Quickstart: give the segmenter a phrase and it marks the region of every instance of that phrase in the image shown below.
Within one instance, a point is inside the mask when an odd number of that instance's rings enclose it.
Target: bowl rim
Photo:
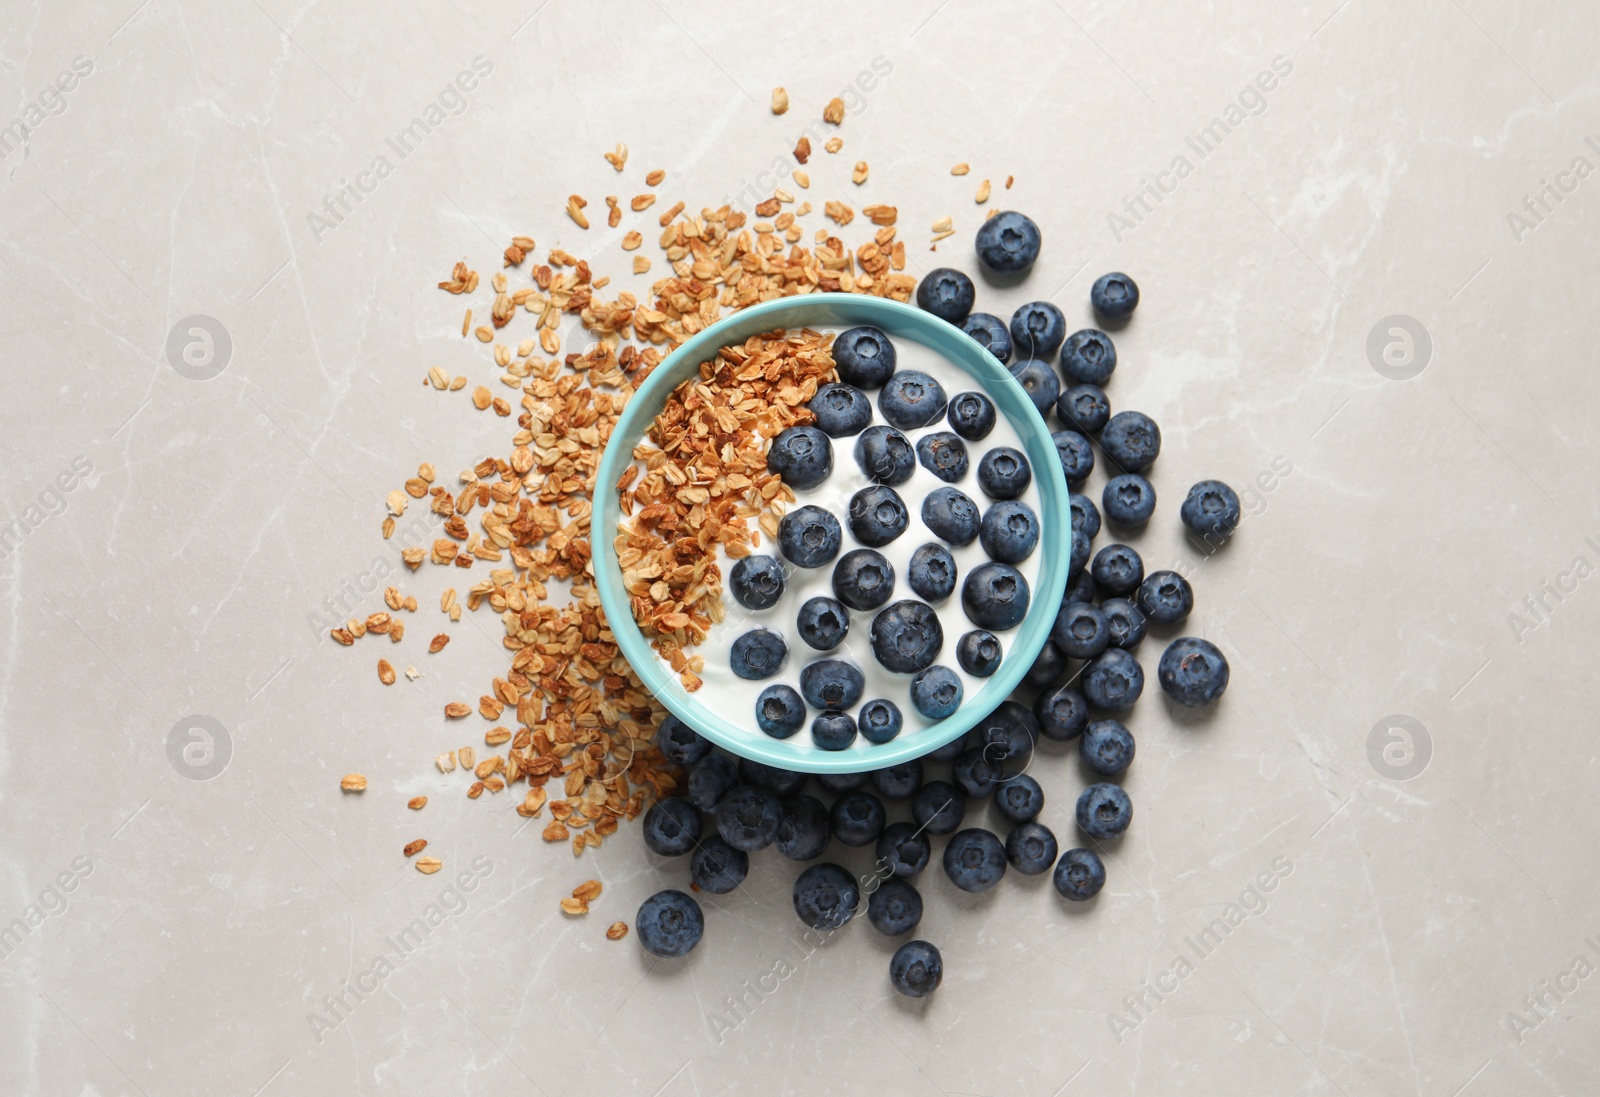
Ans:
[[[1069,491],[1050,428],[1006,366],[957,327],[914,306],[886,298],[846,293],[819,293],[788,296],[757,304],[719,320],[685,341],[660,362],[630,398],[610,432],[596,476],[590,535],[593,579],[612,636],[647,691],[697,733],[736,756],[798,773],[853,773],[881,768],[922,757],[964,734],[1012,695],[1047,640],[1067,585],[1071,543]],[[684,689],[677,675],[660,659],[633,618],[614,544],[620,512],[616,481],[633,461],[632,452],[672,390],[720,348],[775,329],[846,327],[869,324],[936,351],[973,379],[1018,432],[1040,492],[1040,567],[1026,617],[1015,629],[1001,668],[976,691],[986,702],[965,697],[955,713],[919,731],[903,732],[887,743],[836,752],[817,749],[804,729],[784,740],[760,733],[752,716],[744,727]]]

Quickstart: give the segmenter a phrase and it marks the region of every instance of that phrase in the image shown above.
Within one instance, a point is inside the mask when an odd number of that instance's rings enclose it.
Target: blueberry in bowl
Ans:
[[[735,600],[747,609],[764,610],[776,604],[783,595],[786,585],[786,574],[782,563],[772,555],[758,554],[743,557],[737,560],[731,569],[728,586]]]
[[[991,630],[1011,628],[1021,622],[1026,615],[1030,599],[1030,592],[1026,578],[1011,565],[990,561],[970,571],[962,584],[962,604],[967,617],[978,627]]]
[[[848,329],[835,337],[832,347],[832,354],[841,383],[869,390],[880,388],[895,371],[897,354],[893,343],[885,332],[873,326],[859,326]]]
[[[899,708],[891,701],[884,699],[875,699],[865,703],[858,712],[857,723],[860,734],[870,742],[876,744],[887,743],[896,737],[903,728],[903,716]]]
[[[845,750],[853,744],[857,736],[857,725],[850,713],[826,711],[817,715],[812,724],[812,739],[817,748],[824,751],[838,751]]]
[[[958,675],[946,666],[934,665],[915,675],[911,682],[910,693],[913,706],[921,715],[932,721],[942,720],[954,713],[960,705],[963,694],[963,685]]]
[[[911,478],[916,466],[916,458],[913,444],[898,430],[881,424],[869,427],[858,436],[855,448],[855,459],[863,474],[879,484],[898,485]]]
[[[947,409],[947,419],[953,431],[966,440],[978,441],[988,436],[995,426],[997,415],[993,402],[981,392],[961,392],[951,399]]]
[[[921,546],[913,552],[908,567],[908,583],[918,597],[931,604],[937,604],[946,600],[954,590],[957,577],[957,565],[950,552],[941,545],[929,542]]]
[[[969,461],[966,447],[961,437],[953,432],[943,431],[924,435],[916,444],[916,450],[920,464],[940,480],[949,483],[959,482],[968,473]]]
[[[856,549],[844,554],[835,566],[832,577],[832,587],[835,597],[850,608],[866,611],[876,609],[886,603],[893,594],[895,583],[895,573],[888,559],[874,549]]]
[[[943,632],[938,614],[927,604],[913,600],[902,600],[879,612],[873,619],[870,631],[871,644],[876,660],[887,669],[899,673],[916,673],[931,666],[942,648]]]
[[[870,399],[862,389],[845,383],[832,383],[821,386],[807,406],[816,417],[816,427],[831,438],[847,437],[857,435],[871,423],[873,413]]]
[[[1032,481],[1032,470],[1025,455],[1014,447],[999,446],[989,449],[979,461],[977,473],[979,484],[984,493],[994,499],[1015,499],[1022,495]]]
[[[930,375],[917,370],[899,370],[883,385],[878,398],[879,412],[890,425],[903,431],[924,427],[946,413],[947,399],[942,385]]]
[[[1006,564],[1019,564],[1033,554],[1039,539],[1040,527],[1038,519],[1030,506],[1017,500],[1001,500],[990,505],[981,516],[979,538],[980,544],[991,559]]]
[[[991,632],[979,628],[963,634],[957,642],[957,661],[963,670],[976,677],[990,677],[999,667],[1003,654],[1002,642]]]
[[[831,562],[838,554],[842,541],[842,529],[838,520],[832,513],[818,506],[806,505],[786,513],[780,521],[778,537],[780,553],[791,563],[800,568],[815,568]]]
[[[946,543],[959,547],[969,544],[979,535],[981,522],[979,510],[973,500],[960,490],[952,487],[941,487],[935,489],[924,498],[920,511],[923,524],[933,533]]]
[[[759,627],[750,630],[734,640],[730,650],[730,669],[740,678],[748,680],[759,680],[771,677],[782,670],[787,660],[788,648],[783,636],[774,630]]]
[[[844,641],[849,629],[849,614],[842,602],[823,596],[809,598],[801,607],[797,616],[797,630],[803,642],[816,650],[827,651],[835,649]]]
[[[766,734],[775,738],[786,738],[795,733],[803,725],[806,714],[806,709],[802,698],[791,686],[779,683],[768,686],[759,695],[756,705],[757,726]]]
[[[861,698],[865,685],[865,679],[861,670],[852,663],[841,659],[824,659],[808,664],[800,673],[800,693],[811,707],[820,710],[842,711],[852,708]]]
[[[778,475],[792,488],[799,489],[813,487],[825,481],[832,474],[833,464],[831,444],[827,432],[812,426],[794,426],[783,430],[773,441],[768,453],[767,469]]]

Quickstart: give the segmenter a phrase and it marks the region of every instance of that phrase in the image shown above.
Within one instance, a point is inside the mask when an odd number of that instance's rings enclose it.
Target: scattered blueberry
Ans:
[[[702,822],[698,809],[688,800],[680,797],[669,797],[658,801],[646,812],[643,824],[643,839],[647,848],[660,856],[679,856],[689,852],[701,838]]]
[[[990,677],[1000,665],[1003,653],[1001,642],[994,634],[985,630],[977,629],[963,634],[958,641],[956,651],[958,663],[965,672],[976,677]]]
[[[1126,770],[1132,762],[1135,751],[1135,742],[1131,733],[1121,722],[1114,719],[1101,719],[1090,723],[1079,741],[1080,757],[1093,772],[1102,776],[1115,776]]]
[[[1098,591],[1114,597],[1131,595],[1144,579],[1144,568],[1142,560],[1137,551],[1124,544],[1110,544],[1099,550],[1089,567]]]
[[[1098,783],[1089,786],[1080,794],[1076,807],[1076,820],[1081,830],[1091,838],[1102,840],[1120,837],[1126,830],[1131,820],[1133,810],[1131,802],[1123,789],[1117,785],[1109,783]]]
[[[719,803],[716,814],[717,828],[723,839],[736,849],[751,853],[773,843],[783,814],[779,796],[767,789],[751,785],[740,785],[726,794]]]
[[[951,487],[939,487],[925,496],[920,509],[923,523],[929,530],[947,543],[960,547],[971,543],[978,535],[980,524],[979,510],[973,500],[958,489]]]
[[[1095,466],[1094,446],[1086,436],[1074,429],[1054,432],[1051,437],[1057,451],[1067,483],[1073,487],[1080,485],[1092,472]]]
[[[1026,457],[1018,450],[1011,447],[999,446],[989,449],[980,460],[978,466],[978,480],[983,491],[993,499],[1014,499],[1022,495],[1031,482],[1032,474]]]
[[[815,776],[816,782],[829,792],[837,794],[854,791],[865,786],[869,779],[869,774],[865,772],[849,772],[847,773],[820,773]]]
[[[844,845],[855,847],[867,845],[875,842],[884,829],[886,818],[884,806],[877,796],[862,790],[841,796],[834,802],[831,813],[832,830],[835,838]]]
[[[749,857],[746,852],[735,849],[718,836],[711,836],[696,849],[690,861],[691,880],[700,891],[716,894],[724,894],[732,891],[740,885],[748,874]]]
[[[957,736],[923,756],[924,760],[931,762],[949,762],[959,755],[965,747],[965,737]]]
[[[861,389],[876,389],[882,386],[896,370],[896,348],[885,332],[874,327],[860,326],[845,330],[834,339],[832,354],[841,381]]]
[[[1147,631],[1147,618],[1134,602],[1125,598],[1112,598],[1104,601],[1100,607],[1107,619],[1110,630],[1110,646],[1130,650],[1142,643]]]
[[[686,795],[687,799],[703,812],[713,812],[723,795],[738,783],[738,774],[735,764],[727,755],[713,753],[694,765],[689,774]]]
[[[1089,537],[1080,529],[1073,529],[1071,533],[1069,553],[1069,573],[1076,574],[1081,570],[1085,569],[1090,560],[1091,542]]]
[[[873,771],[870,780],[883,797],[893,800],[902,800],[910,798],[921,785],[924,771],[923,763],[918,759],[911,759],[886,768]]]
[[[833,467],[832,447],[828,434],[813,426],[793,426],[781,431],[771,444],[767,459],[767,470],[780,476],[786,484],[795,489],[811,488],[825,481],[831,474]]]
[[[901,879],[889,879],[881,883],[868,898],[868,921],[881,933],[887,936],[897,936],[911,931],[920,922],[923,906],[921,896],[913,885]]]
[[[1012,354],[1012,341],[1006,324],[996,316],[986,313],[972,312],[960,326],[963,332],[988,351],[1001,363],[1007,362]]]
[[[774,684],[763,689],[756,702],[756,717],[759,728],[767,735],[781,739],[791,736],[804,724],[806,709],[802,698],[791,686],[784,684]]]
[[[1010,864],[1020,872],[1029,876],[1037,875],[1049,870],[1056,860],[1058,849],[1056,838],[1046,825],[1031,821],[1017,825],[1008,835],[1005,844],[1005,855]]]
[[[909,878],[918,875],[926,866],[931,855],[931,846],[925,834],[910,822],[896,822],[888,825],[878,839],[875,848],[877,865],[896,877]]]
[[[818,596],[808,599],[801,607],[797,616],[797,630],[802,640],[812,648],[823,651],[832,650],[842,643],[849,630],[849,615],[845,606],[835,599]]]
[[[908,565],[908,582],[914,593],[926,601],[932,603],[939,603],[947,599],[954,590],[957,577],[957,566],[949,551],[937,543],[927,543],[915,550]]]
[[[1155,490],[1147,479],[1137,473],[1127,473],[1113,477],[1106,483],[1102,495],[1102,504],[1106,516],[1113,522],[1126,527],[1135,527],[1144,525],[1153,513],[1156,502]]]
[[[1011,317],[1009,331],[1018,354],[1047,360],[1062,344],[1067,335],[1066,318],[1058,307],[1047,301],[1035,301],[1020,306]]]
[[[698,944],[703,934],[704,918],[698,903],[690,896],[678,890],[668,889],[657,893],[646,900],[639,909],[635,921],[642,947],[656,957],[675,958],[684,956]]]
[[[864,704],[859,711],[857,721],[860,732],[868,741],[877,744],[889,742],[899,734],[903,726],[903,717],[898,707],[886,699],[875,699]]]
[[[890,976],[891,984],[897,992],[908,997],[919,998],[927,996],[937,989],[942,979],[942,959],[938,949],[926,941],[916,940],[902,945],[890,960]]]
[[[992,713],[973,728],[969,740],[973,746],[981,750],[984,756],[998,767],[1004,764],[1019,772],[1026,766],[1032,752],[1038,728],[1037,722],[1027,707],[1015,702],[1004,702]]]
[[[1066,389],[1058,398],[1056,404],[1057,416],[1064,426],[1090,434],[1097,434],[1102,431],[1109,420],[1111,412],[1108,398],[1102,389],[1093,384],[1078,384]]]
[[[778,537],[780,552],[790,563],[803,568],[819,567],[832,561],[838,554],[842,540],[842,530],[838,519],[829,511],[813,505],[806,505],[790,511],[780,520]]]
[[[903,499],[892,487],[876,484],[862,489],[853,494],[848,507],[847,524],[853,537],[862,544],[875,548],[888,544],[900,536],[909,525],[909,515]]]
[[[921,715],[931,720],[941,720],[953,714],[960,705],[963,694],[962,682],[955,672],[942,665],[935,665],[920,672],[912,679],[910,690],[912,704]]]
[[[659,725],[656,738],[657,744],[666,760],[681,766],[689,767],[711,752],[712,744],[701,736],[675,715],[668,714]]]
[[[1066,655],[1081,659],[1093,659],[1108,648],[1110,639],[1109,623],[1103,611],[1093,604],[1076,602],[1062,605],[1052,629],[1052,643]]]
[[[925,373],[913,370],[899,371],[885,383],[878,397],[878,408],[883,417],[891,426],[904,430],[924,427],[945,414],[947,403],[946,394],[937,380]]]
[[[730,668],[737,677],[748,680],[758,680],[770,677],[781,671],[787,660],[787,644],[782,635],[774,630],[758,627],[743,634],[734,640],[730,649]]]
[[[1092,306],[1100,314],[1111,319],[1123,319],[1132,314],[1139,302],[1139,289],[1132,279],[1119,271],[1100,276],[1092,286],[1090,296]]]
[[[1047,640],[1041,648],[1039,654],[1024,676],[1024,684],[1037,689],[1047,689],[1055,685],[1065,673],[1069,665],[1068,656],[1055,644]]]
[[[781,854],[791,860],[801,861],[814,859],[822,854],[831,841],[831,829],[828,809],[816,797],[802,794],[783,801],[781,818],[774,845]]]
[[[1053,876],[1053,882],[1056,889],[1063,898],[1074,901],[1085,901],[1094,897],[1104,886],[1106,875],[1103,863],[1097,854],[1087,849],[1078,848],[1066,851],[1057,863]]]
[[[1022,387],[1041,417],[1047,415],[1059,396],[1060,388],[1058,376],[1048,363],[1032,358],[1018,360],[1010,366],[1010,374]]]
[[[1038,543],[1040,532],[1039,520],[1030,506],[1017,500],[1001,500],[987,507],[980,521],[979,541],[990,558],[1002,563],[1013,564],[1019,563],[1031,556]]]
[[[1158,679],[1163,689],[1174,702],[1185,707],[1198,707],[1214,702],[1224,691],[1229,681],[1229,665],[1220,650],[1206,640],[1194,637],[1180,637],[1172,642],[1162,654],[1158,667]]]
[[[997,420],[997,412],[991,400],[982,392],[968,391],[957,394],[948,405],[947,420],[953,431],[968,441],[977,441],[986,437],[992,430]]]
[[[816,426],[832,439],[857,435],[871,423],[873,413],[870,399],[862,389],[843,383],[832,383],[821,386],[807,406],[816,415]]]
[[[1071,516],[1071,525],[1074,530],[1082,530],[1091,541],[1101,530],[1101,516],[1099,510],[1088,496],[1071,492],[1069,496],[1069,509]]]
[[[1092,707],[1107,710],[1129,709],[1138,699],[1145,684],[1142,669],[1133,656],[1120,648],[1109,648],[1089,664],[1082,676],[1082,694]]]
[[[1013,824],[1021,824],[1034,820],[1043,808],[1044,800],[1042,789],[1037,780],[1025,773],[1010,777],[1000,785],[994,795],[994,803],[1001,816]]]
[[[1103,386],[1108,382],[1117,365],[1117,355],[1113,341],[1107,334],[1096,329],[1084,329],[1070,335],[1063,345],[1059,361],[1064,375],[1074,383]]]
[[[890,426],[877,425],[869,427],[858,436],[854,452],[857,463],[864,475],[880,484],[898,485],[909,479],[914,471],[916,463],[914,448],[904,434]]]
[[[1111,416],[1100,435],[1100,442],[1109,460],[1122,472],[1142,472],[1150,467],[1159,455],[1161,443],[1160,431],[1156,423],[1142,412],[1124,411]]]
[[[1039,721],[1041,733],[1044,737],[1057,741],[1067,741],[1081,734],[1088,720],[1088,705],[1077,684],[1069,683],[1049,692],[1040,694],[1035,703],[1034,712]]]
[[[830,930],[840,928],[854,916],[859,900],[859,890],[855,878],[843,867],[831,862],[810,867],[800,874],[793,888],[793,903],[797,915],[804,924],[813,929]]]
[[[1041,244],[1041,233],[1035,222],[1025,215],[1014,211],[1002,211],[985,220],[976,234],[975,245],[978,258],[987,269],[998,273],[1011,274],[1027,271],[1037,259]]]
[[[916,293],[916,302],[918,307],[952,324],[959,325],[971,312],[975,299],[975,286],[970,277],[960,271],[949,268],[937,268],[925,275],[918,285]]]
[[[802,669],[800,677],[800,690],[807,703],[817,710],[843,711],[853,707],[862,695],[865,680],[862,671],[852,663],[841,659],[824,659],[809,664]]]
[[[952,432],[942,431],[924,435],[915,445],[919,462],[939,479],[948,483],[957,483],[967,475],[969,463],[966,447],[960,436]]]
[[[1007,862],[1003,845],[993,833],[980,828],[969,828],[954,835],[946,846],[943,856],[943,866],[948,877],[959,889],[970,892],[981,892],[992,888],[1005,874]]]
[[[1228,538],[1241,522],[1241,509],[1239,497],[1228,484],[1215,480],[1205,480],[1193,485],[1180,507],[1180,519],[1186,527],[1209,540]]]
[[[1010,565],[995,562],[980,565],[967,574],[962,586],[962,605],[969,619],[980,628],[1004,630],[1015,627],[1026,615],[1030,599],[1029,586],[1024,576]]]
[[[1008,721],[1012,728],[1008,741],[1011,745],[1004,757],[1008,760],[1014,758],[1021,758],[1030,755],[1041,731],[1038,719],[1030,706],[1019,701],[1007,699],[997,707],[996,714]],[[993,735],[988,740],[994,742]]]
[[[894,603],[874,616],[870,629],[871,645],[877,661],[887,669],[900,673],[913,673],[929,667],[937,657],[942,647],[943,633],[938,614],[926,604],[913,600],[903,600]]]
[[[1097,591],[1092,578],[1086,569],[1080,567],[1069,582],[1063,597],[1063,602],[1093,602],[1097,596]],[[1075,536],[1082,532],[1075,530]]]
[[[844,554],[835,566],[832,577],[832,588],[836,598],[851,608],[859,610],[873,610],[883,605],[892,596],[895,583],[895,572],[886,557],[872,549],[854,549]]]
[[[824,711],[814,718],[811,729],[813,742],[819,749],[826,751],[837,751],[846,749],[853,744],[857,735],[857,726],[855,720],[848,712]]]
[[[747,759],[741,758],[738,763],[739,774],[744,783],[769,790],[782,799],[792,796],[803,788],[807,780],[807,775]]]
[[[786,574],[782,563],[773,555],[759,554],[742,557],[732,567],[729,580],[729,588],[737,602],[748,609],[763,610],[771,607],[782,597],[786,584]]]
[[[992,760],[982,748],[972,747],[963,752],[952,765],[952,780],[958,789],[968,798],[979,799],[990,796],[1003,776],[1002,767],[998,761]]]
[[[959,827],[964,817],[965,801],[958,789],[950,783],[938,780],[925,783],[912,798],[912,816],[918,827],[928,834],[937,836],[951,833]],[[959,748],[962,741],[958,738],[955,742]]]
[[[1174,571],[1164,570],[1155,572],[1147,576],[1139,587],[1135,599],[1139,608],[1151,622],[1159,624],[1172,624],[1184,620],[1192,610],[1194,602],[1193,591],[1187,580]]]

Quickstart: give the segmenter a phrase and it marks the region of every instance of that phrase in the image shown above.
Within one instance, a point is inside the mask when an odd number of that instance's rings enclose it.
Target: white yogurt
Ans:
[[[764,736],[755,719],[757,697],[770,685],[781,683],[799,690],[800,672],[807,664],[828,658],[852,661],[865,675],[865,688],[859,703],[848,711],[855,718],[864,703],[881,697],[894,703],[904,718],[901,735],[913,735],[932,724],[910,702],[911,675],[890,671],[876,660],[870,642],[870,624],[878,612],[899,600],[921,600],[909,585],[910,556],[925,543],[939,544],[951,553],[958,570],[953,594],[935,607],[943,630],[943,645],[934,662],[952,669],[963,683],[963,707],[977,699],[988,680],[965,673],[956,658],[956,643],[964,633],[978,627],[968,619],[961,605],[961,586],[970,571],[990,560],[977,539],[965,547],[950,546],[928,530],[921,520],[921,502],[934,489],[948,485],[918,462],[909,481],[893,486],[909,512],[908,528],[894,541],[875,548],[894,566],[895,591],[879,610],[850,610],[850,627],[845,641],[832,651],[817,651],[800,639],[796,615],[805,601],[818,595],[833,598],[832,577],[837,560],[852,549],[867,548],[851,535],[847,519],[851,496],[873,483],[855,461],[856,436],[833,439],[833,474],[819,486],[798,491],[790,512],[808,504],[828,509],[840,522],[843,539],[838,557],[819,568],[797,568],[783,558],[774,539],[764,537],[756,552],[775,556],[784,566],[787,578],[784,594],[771,608],[754,612],[737,603],[727,586],[735,561],[719,548],[726,617],[693,652],[705,656],[700,696],[755,736]],[[788,645],[788,659],[781,673],[755,682],[741,678],[730,670],[730,648],[739,636],[759,626],[780,633]],[[924,345],[896,339],[897,370],[919,370],[937,379],[948,397],[982,388],[973,378]],[[976,467],[987,450],[1004,445],[1025,453],[1019,433],[997,408],[995,427],[985,439],[965,442],[969,458],[966,476],[950,485],[970,497],[982,513],[992,502],[979,487]],[[1037,593],[1044,520],[1035,472],[1027,490],[1018,498],[1040,519],[1040,543],[1028,558],[1015,566],[1028,581],[1031,596]],[[951,430],[943,415],[926,427],[902,432],[914,446],[925,435]],[[844,753],[873,751],[877,745],[860,736]],[[878,391],[868,392],[873,408],[872,425],[887,425],[877,408]],[[1007,650],[1018,629],[993,631]],[[809,736],[814,709],[796,736]]]

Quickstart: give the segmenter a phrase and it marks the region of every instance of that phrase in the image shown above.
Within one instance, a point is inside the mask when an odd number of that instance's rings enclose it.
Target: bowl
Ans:
[[[606,617],[620,649],[648,691],[671,712],[704,737],[740,757],[789,770],[812,773],[846,773],[889,766],[925,755],[968,731],[1011,695],[1047,641],[1069,578],[1071,531],[1068,487],[1050,432],[1025,392],[998,360],[956,327],[913,306],[883,298],[837,293],[791,296],[759,304],[716,322],[678,347],[646,379],[618,417],[597,473],[591,537],[596,586]],[[633,460],[632,452],[675,388],[721,348],[775,329],[846,327],[874,325],[895,339],[925,345],[973,379],[1017,431],[1033,470],[1041,501],[1039,569],[1027,615],[1012,634],[1002,666],[950,716],[923,729],[903,732],[890,742],[836,752],[818,749],[805,731],[784,739],[771,738],[756,728],[753,713],[740,719],[717,709],[714,697],[687,692],[672,669],[659,658],[634,620],[613,542],[621,512],[616,483]]]

